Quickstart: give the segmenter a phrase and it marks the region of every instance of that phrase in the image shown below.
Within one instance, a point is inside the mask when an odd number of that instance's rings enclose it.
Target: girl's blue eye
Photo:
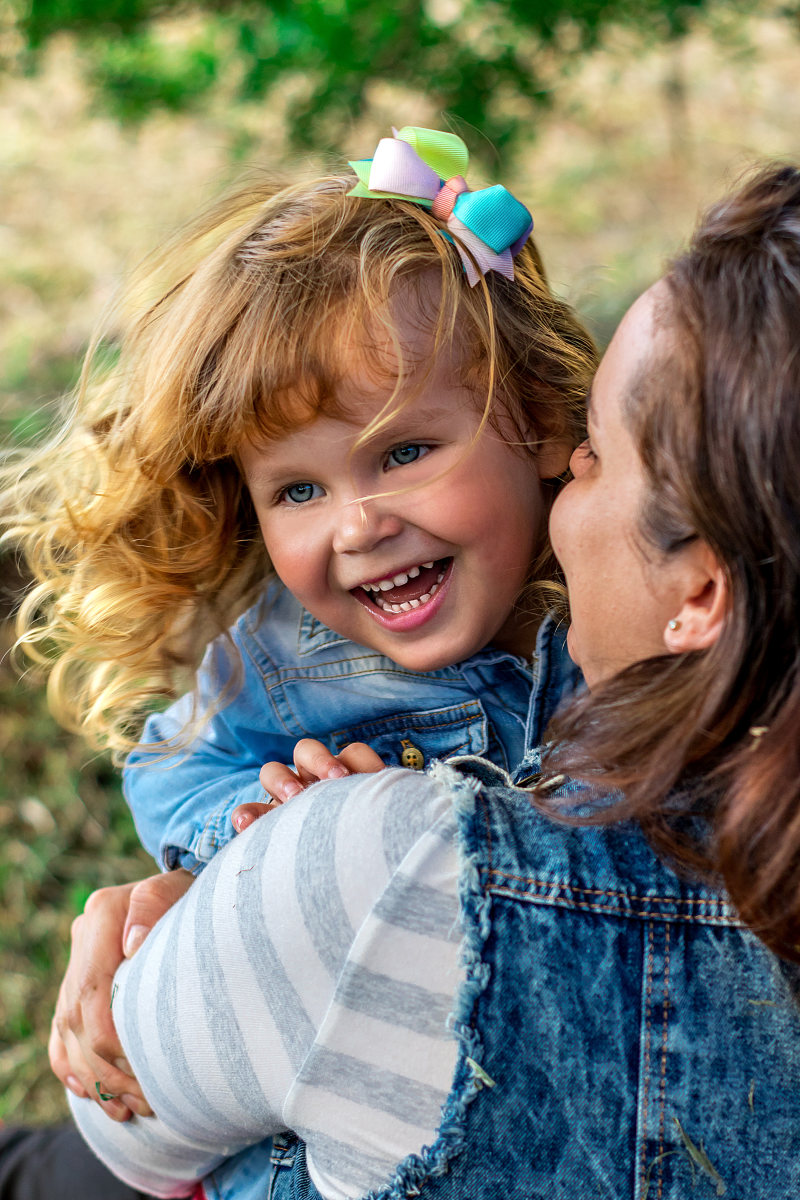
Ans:
[[[283,490],[280,496],[280,500],[287,502],[291,505],[300,505],[317,498],[322,494],[322,490],[319,485],[308,482],[299,482],[289,486]]]
[[[414,443],[409,444],[397,447],[391,450],[388,455],[389,464],[392,466],[408,465],[416,461],[427,453],[428,447]]]

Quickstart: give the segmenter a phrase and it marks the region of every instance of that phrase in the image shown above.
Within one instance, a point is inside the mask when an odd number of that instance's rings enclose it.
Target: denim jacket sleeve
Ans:
[[[482,699],[484,687],[497,692],[505,707],[498,708],[499,736],[510,744],[513,727],[505,710],[527,704],[530,683],[523,687],[518,673],[513,687],[499,652],[429,673],[408,671],[368,648],[358,646],[316,622],[277,582],[237,622],[229,632],[212,643],[199,669],[194,692],[146,721],[142,742],[128,758],[122,784],[143,844],[163,868],[201,869],[234,834],[230,819],[236,805],[264,799],[258,776],[261,765],[270,760],[291,763],[297,740],[308,735],[322,740],[335,754],[351,741],[368,741],[388,765],[400,765],[409,749],[425,763],[454,754],[485,754],[489,748],[490,722]],[[193,719],[199,721],[187,745],[181,746],[180,735]]]
[[[219,638],[209,647],[198,673],[195,692],[180,699],[163,713],[150,715],[145,725],[141,746],[130,755],[123,774],[123,787],[142,843],[163,869],[183,867],[197,872],[234,836],[230,818],[234,808],[243,803],[263,800],[265,794],[257,776],[263,763],[271,760],[291,762],[296,738],[280,730],[256,697],[263,697],[263,685],[249,655],[242,652],[234,627],[232,645]],[[184,747],[170,754],[169,743],[177,737],[196,713],[210,712],[196,736]],[[233,664],[238,649],[242,672],[241,686],[237,686]],[[233,698],[219,707],[226,683],[236,689]]]

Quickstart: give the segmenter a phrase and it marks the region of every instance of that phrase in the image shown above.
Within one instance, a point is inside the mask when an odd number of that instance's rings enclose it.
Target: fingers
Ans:
[[[50,1060],[55,1069],[62,1062],[65,1074],[65,1086],[78,1097],[91,1099],[103,1108],[106,1115],[117,1121],[126,1121],[133,1113],[145,1117],[153,1114],[131,1074],[129,1064],[121,1057],[110,1063],[81,1044],[74,1034],[67,1030],[65,1040],[61,1037],[54,1018],[49,1043]],[[56,1072],[61,1077],[62,1071]]]
[[[273,803],[242,805],[240,809],[251,810],[255,817],[260,816],[274,806],[275,801],[280,804],[292,798],[303,790],[303,784],[299,782],[298,776],[285,764],[277,762],[267,762],[262,767],[259,774],[259,780],[262,786],[269,796],[273,797]]]
[[[347,745],[338,756],[339,761],[345,766],[350,774],[373,773],[384,769],[386,765],[380,757],[371,747],[364,743],[357,742]]]
[[[84,913],[73,922],[70,961],[59,993],[49,1044],[51,1065],[58,1078],[78,1096],[88,1096],[101,1103],[97,1088],[114,1099],[103,1104],[106,1111],[117,1120],[127,1119],[131,1111],[146,1113],[150,1111],[125,1059],[114,1025],[111,1009],[113,975],[122,958],[122,933],[133,884],[103,889],[89,896]]]
[[[253,802],[237,806],[233,811],[231,817],[232,824],[237,832],[242,832],[251,825],[259,818],[274,808],[280,801],[273,800],[265,803]],[[267,768],[276,764],[265,764],[265,768],[262,768],[262,772]]]
[[[314,739],[304,738],[295,745],[294,760],[298,776],[301,782],[306,785],[319,780],[341,778],[349,774],[347,767],[320,742]]]
[[[176,871],[132,884],[98,890],[89,897],[83,914],[73,922],[70,959],[59,994],[49,1042],[50,1063],[56,1075],[76,1096],[93,1098],[116,1121],[126,1120],[132,1112],[144,1116],[152,1113],[126,1059],[113,1022],[113,977],[123,958],[123,945],[132,954],[162,914],[192,885],[192,877],[187,871]]]
[[[346,767],[320,742],[314,739],[306,738],[297,742],[294,752],[295,771],[285,764],[278,762],[268,762],[261,768],[259,779],[266,792],[278,803],[284,803],[300,793],[308,785],[319,780],[341,778],[349,773]],[[240,808],[252,811],[261,810],[254,814],[259,816],[275,805],[247,805]]]
[[[364,743],[350,743],[339,755],[334,755],[318,740],[307,738],[296,743],[294,754],[295,771],[283,763],[269,762],[262,766],[259,776],[261,785],[273,800],[269,803],[252,803],[239,806],[232,815],[233,824],[240,832],[256,819],[272,809],[277,804],[282,804],[300,793],[309,784],[322,780],[341,778],[350,774],[377,772],[386,765],[376,752]]]
[[[125,957],[132,957],[158,920],[181,898],[193,883],[193,877],[189,871],[179,869],[152,876],[135,884],[131,890],[128,909],[122,935],[122,944]]]

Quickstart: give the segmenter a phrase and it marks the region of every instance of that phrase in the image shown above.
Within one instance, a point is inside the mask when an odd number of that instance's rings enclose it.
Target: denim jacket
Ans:
[[[565,628],[559,628],[551,617],[543,622],[538,633],[533,663],[533,680],[527,707],[526,741],[528,745],[538,745],[542,740],[544,732],[560,701],[579,685],[581,677],[567,653]],[[284,1163],[287,1146],[292,1144],[291,1138],[285,1141],[266,1139],[230,1159],[204,1181],[204,1194],[208,1200],[266,1200],[271,1178],[285,1186],[287,1170],[276,1166],[276,1162]],[[486,652],[471,659],[470,664],[487,656],[495,657],[498,652]],[[530,773],[529,758],[519,769],[523,774]],[[492,702],[494,697],[484,696],[485,701]]]
[[[738,919],[723,893],[678,876],[655,856],[636,825],[569,826],[552,822],[489,763],[462,763],[448,771],[460,825],[467,978],[452,1016],[461,1051],[436,1141],[400,1163],[394,1178],[368,1200],[500,1200],[706,1200],[793,1200],[800,1195],[800,969],[776,958]],[[275,1140],[268,1200],[321,1200],[307,1173],[303,1144],[290,1136]]]
[[[543,706],[580,678],[566,654],[564,635],[549,620],[540,632],[533,670],[523,659],[490,646],[458,664],[427,673],[408,670],[328,629],[303,609],[280,583],[274,582],[228,633],[211,643],[198,673],[196,691],[146,721],[141,746],[130,755],[124,773],[124,790],[143,845],[166,868],[200,869],[234,835],[229,816],[237,805],[264,799],[258,771],[267,760],[291,763],[296,741],[311,735],[336,752],[352,741],[367,742],[390,765],[422,765],[456,754],[477,754],[511,768],[537,739]],[[201,714],[216,700],[217,707],[187,749],[171,753],[165,745],[192,719],[194,702]],[[219,698],[232,683],[235,694],[220,707]],[[237,653],[243,672],[238,684],[233,670]],[[540,666],[541,647],[546,647],[547,670]]]

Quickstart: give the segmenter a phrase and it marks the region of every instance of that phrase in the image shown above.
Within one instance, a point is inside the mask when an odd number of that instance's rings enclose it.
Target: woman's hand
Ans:
[[[178,870],[129,884],[101,889],[89,896],[83,914],[73,922],[70,960],[60,990],[49,1041],[49,1057],[54,1074],[77,1096],[93,1098],[114,1120],[125,1121],[135,1112],[142,1117],[152,1113],[123,1053],[112,1019],[112,978],[123,958],[132,956],[160,917],[187,891],[194,879],[189,872]]]
[[[337,755],[333,755],[321,742],[307,738],[296,743],[294,754],[295,771],[281,762],[268,762],[261,767],[259,778],[262,786],[272,799],[262,803],[255,802],[238,806],[232,813],[232,822],[237,832],[242,832],[258,818],[272,809],[297,795],[310,784],[321,780],[341,778],[351,774],[379,772],[386,765],[376,752],[364,743],[351,743]]]

